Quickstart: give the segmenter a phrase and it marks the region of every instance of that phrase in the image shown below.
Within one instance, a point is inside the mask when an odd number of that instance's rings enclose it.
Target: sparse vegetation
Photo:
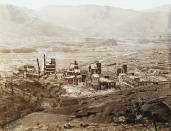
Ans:
[[[4,84],[6,85],[1,85],[2,88],[0,96],[0,104],[1,102],[0,109],[0,126],[3,126],[9,123],[14,120],[18,119],[27,114],[38,111],[43,110],[42,106],[41,108],[41,103],[42,103],[44,98],[53,98],[57,99],[59,96],[65,92],[63,89],[56,85],[55,88],[56,89],[53,89],[54,85],[49,83],[48,82],[48,87],[47,89],[47,84],[38,82],[40,81],[34,80],[15,80],[13,81],[8,81]]]

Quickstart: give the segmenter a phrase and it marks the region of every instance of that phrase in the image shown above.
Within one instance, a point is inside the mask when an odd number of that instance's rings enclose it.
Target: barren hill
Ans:
[[[15,46],[13,45],[17,46],[21,44],[26,46],[31,44],[31,42],[37,42],[45,40],[62,39],[70,39],[79,35],[79,33],[69,29],[63,27],[55,26],[57,25],[52,25],[42,21],[38,18],[34,17],[32,17],[25,12],[24,9],[17,7],[9,5],[0,5],[0,39],[1,45],[7,44],[14,43],[11,45]]]
[[[163,5],[149,10],[147,11],[156,12],[171,12],[171,4],[169,5],[170,4],[166,5]]]
[[[72,28],[76,30],[79,30],[91,35],[98,36],[114,37],[121,36],[123,37],[128,36],[146,36],[154,34],[166,33],[168,28],[168,16],[169,16],[168,12],[155,12],[147,11],[149,12],[129,10],[127,9],[116,8],[108,6],[86,5],[82,5],[80,6],[48,6],[44,7],[34,10],[34,15],[45,21],[56,25],[61,26]]]

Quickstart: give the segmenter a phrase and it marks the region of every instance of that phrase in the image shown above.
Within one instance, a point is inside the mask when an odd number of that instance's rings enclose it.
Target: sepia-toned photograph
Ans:
[[[171,131],[171,0],[0,0],[0,131]]]

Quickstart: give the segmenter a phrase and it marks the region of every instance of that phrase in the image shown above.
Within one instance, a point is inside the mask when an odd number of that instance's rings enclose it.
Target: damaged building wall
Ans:
[[[101,63],[98,61],[94,62],[96,63],[91,63],[89,66],[89,72],[92,74],[101,74]]]
[[[80,69],[79,68],[77,61],[75,61],[75,62],[70,64],[68,71],[66,71],[66,73],[65,80],[68,81],[69,84],[72,84],[77,86],[86,85],[87,80],[86,82],[87,75],[86,74],[82,74]]]
[[[56,60],[53,58],[52,57],[50,61],[47,65],[46,61],[46,57],[44,54],[44,75],[46,75],[55,74],[56,72]]]

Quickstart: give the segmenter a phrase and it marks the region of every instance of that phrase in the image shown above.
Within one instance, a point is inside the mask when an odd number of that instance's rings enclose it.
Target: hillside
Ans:
[[[42,43],[54,41],[72,41],[79,40],[84,37],[95,37],[112,38],[116,39],[121,38],[144,38],[149,37],[151,40],[151,36],[157,36],[164,35],[168,33],[168,24],[169,12],[163,11],[158,11],[165,8],[163,7],[156,8],[148,11],[137,11],[112,7],[108,6],[87,5],[75,6],[48,6],[37,9],[31,10],[13,6],[11,5],[0,5],[0,48],[14,47],[17,46],[26,47],[34,45],[41,45]]]
[[[47,22],[55,25],[62,26],[85,32],[90,35],[93,36],[119,37],[117,36],[125,37],[130,36],[132,37],[136,35],[137,36],[148,36],[152,34],[165,33],[163,34],[167,33],[168,25],[168,12],[143,12],[118,8],[107,6],[86,5],[83,5],[79,6],[48,6],[44,7],[34,10],[33,14],[39,18]]]
[[[171,12],[171,4],[169,5],[163,5],[149,10],[147,11],[156,12],[168,12],[166,13]]]
[[[14,6],[8,5],[0,5],[0,45],[4,46],[19,46],[20,44],[24,46],[30,45],[33,42],[40,42],[44,40],[52,40],[57,39],[55,40],[66,39],[70,39],[79,35],[79,33],[69,29],[63,27],[55,26],[57,25],[52,25],[42,21],[38,18],[29,16],[28,14],[24,12],[24,10]],[[10,44],[11,42],[12,44],[12,45]]]

